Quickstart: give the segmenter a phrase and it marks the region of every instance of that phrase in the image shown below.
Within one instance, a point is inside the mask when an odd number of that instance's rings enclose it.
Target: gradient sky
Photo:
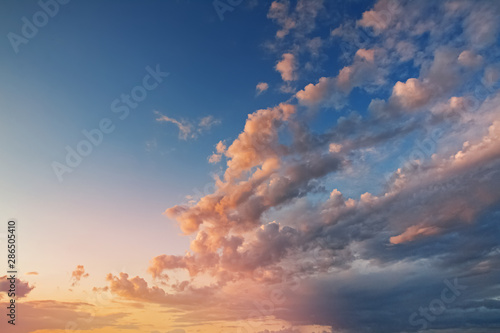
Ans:
[[[1,319],[2,332],[126,332],[171,333],[195,332],[296,333],[498,332],[500,328],[500,2],[493,0],[408,1],[404,0],[155,1],[6,1],[0,3],[0,154],[0,220],[18,220],[18,325],[14,328]],[[58,176],[53,166],[66,164],[67,148],[74,149],[86,138],[83,132],[97,129],[105,118],[115,126],[72,171]],[[123,117],[124,97],[143,86],[145,76],[156,70],[169,74]],[[0,305],[5,308],[7,279],[0,270]],[[26,26],[44,15],[47,19],[32,35]],[[58,11],[52,15],[40,14],[44,7]],[[0,239],[5,245],[5,222]]]

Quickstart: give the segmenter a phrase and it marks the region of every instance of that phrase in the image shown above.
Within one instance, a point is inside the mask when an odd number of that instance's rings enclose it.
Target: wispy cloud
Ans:
[[[200,135],[205,133],[210,130],[214,126],[220,124],[221,122],[220,120],[216,119],[211,115],[201,118],[198,122],[194,122],[187,120],[183,119],[177,120],[171,117],[164,115],[157,111],[153,112],[157,115],[156,122],[166,122],[174,124],[178,128],[179,132],[178,138],[182,140],[195,139]]]

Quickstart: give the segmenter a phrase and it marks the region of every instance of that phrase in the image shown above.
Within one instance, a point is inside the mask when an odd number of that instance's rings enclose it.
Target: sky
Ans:
[[[0,208],[0,307],[2,332],[177,333],[203,332],[274,333],[491,333],[500,331],[500,3],[495,0],[275,0],[78,1],[58,0],[22,1],[7,0],[0,3]],[[7,221],[16,220],[16,325],[8,324]]]

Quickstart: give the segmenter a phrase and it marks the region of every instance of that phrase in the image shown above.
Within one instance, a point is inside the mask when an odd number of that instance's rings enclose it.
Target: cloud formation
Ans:
[[[490,17],[499,13],[500,4],[488,1],[378,1],[357,19],[334,28],[329,38],[354,45],[341,56],[347,61],[331,74],[319,75],[286,102],[250,113],[240,134],[233,140],[219,141],[208,162],[223,164],[223,173],[214,176],[215,190],[192,202],[167,208],[163,214],[178,223],[181,231],[192,237],[190,248],[184,255],[161,254],[151,259],[148,272],[155,283],[123,273],[107,275],[108,290],[121,298],[181,308],[188,317],[203,320],[243,320],[253,332],[266,332],[266,328],[255,326],[249,318],[285,321],[282,332],[293,331],[297,325],[317,325],[341,332],[415,332],[424,329],[422,321],[411,320],[413,314],[428,308],[451,280],[468,287],[434,319],[425,322],[438,332],[494,332],[500,325],[498,299],[500,215],[500,98],[499,88],[500,72],[496,58],[499,24]],[[279,24],[275,39],[280,47],[290,38],[298,45],[293,51],[276,51],[281,57],[275,68],[285,82],[300,81],[298,55],[304,55],[302,48],[316,37],[318,49],[324,46],[322,37],[313,36],[323,2],[300,0],[293,10],[288,1],[273,1],[267,16]],[[355,112],[348,105],[360,96],[368,96],[365,112]],[[320,114],[322,125],[314,127],[310,108]],[[361,44],[358,37],[367,34],[369,38]],[[332,118],[332,110],[342,111]],[[178,281],[179,273],[187,277]]]

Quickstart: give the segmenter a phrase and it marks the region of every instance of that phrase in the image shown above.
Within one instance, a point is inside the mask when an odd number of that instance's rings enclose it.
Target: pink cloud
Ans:
[[[256,85],[256,90],[258,95],[266,91],[269,87],[268,83],[264,82],[261,82]]]
[[[71,284],[73,287],[79,284],[80,280],[89,276],[89,274],[85,272],[84,266],[82,265],[78,265],[76,269],[72,272],[71,278],[72,280],[72,284]]]
[[[275,69],[280,73],[283,80],[284,81],[293,81],[297,79],[297,75],[296,73],[297,67],[297,63],[296,59],[294,55],[290,53],[284,53],[282,56],[282,60],[277,63]]]
[[[16,278],[15,279],[15,291],[16,297],[25,297],[35,288],[34,286],[30,286],[29,283]],[[11,284],[11,280],[10,280],[8,275],[5,275],[0,277],[0,293],[1,293],[2,292],[7,294],[10,288]],[[1,298],[1,294],[0,294],[0,298]]]

